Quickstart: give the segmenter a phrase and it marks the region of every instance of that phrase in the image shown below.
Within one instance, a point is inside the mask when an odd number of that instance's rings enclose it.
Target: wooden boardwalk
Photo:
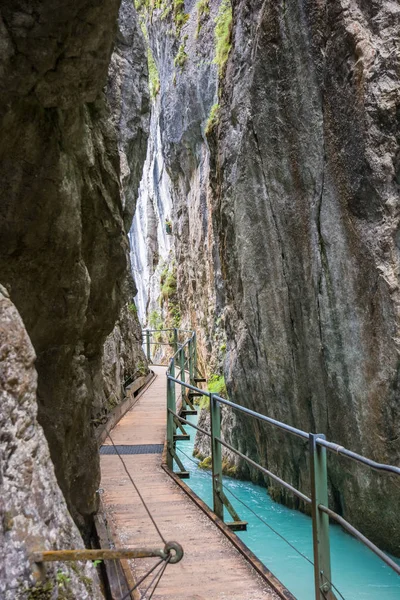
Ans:
[[[266,600],[278,598],[207,516],[198,508],[161,467],[161,454],[136,454],[122,456],[127,468],[149,508],[166,540],[179,542],[184,548],[184,557],[179,563],[168,566],[152,600]],[[112,521],[120,546],[163,546],[155,529],[123,467],[118,455],[101,455],[102,487],[104,491],[103,502],[108,519]],[[114,443],[130,445],[147,444],[163,444],[165,439],[166,417],[166,384],[165,367],[153,367],[157,377],[134,407],[125,415],[111,433]],[[158,559],[142,559],[129,562],[137,581]],[[151,577],[140,588],[143,593],[150,581]]]

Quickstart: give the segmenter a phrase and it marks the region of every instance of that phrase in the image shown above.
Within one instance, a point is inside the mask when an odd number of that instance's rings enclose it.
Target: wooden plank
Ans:
[[[181,562],[168,566],[152,600],[263,600],[278,599],[277,594],[258,575],[238,551],[215,525],[161,467],[160,455],[124,455],[124,463],[164,536],[168,540],[175,540],[183,546],[185,554]],[[103,501],[107,516],[118,536],[118,545],[129,546],[151,546],[160,544],[160,539],[118,456],[114,455],[101,455],[102,487],[104,491]],[[115,444],[163,443],[165,439],[166,413],[166,385],[165,368],[153,367],[157,377],[147,391],[111,432]],[[149,568],[155,564],[155,559],[142,559],[129,562],[136,580],[145,574]],[[142,593],[146,588],[146,581],[141,587]]]

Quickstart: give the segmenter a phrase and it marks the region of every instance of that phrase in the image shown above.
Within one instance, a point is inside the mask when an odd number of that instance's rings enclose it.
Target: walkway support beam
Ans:
[[[320,510],[319,505],[328,506],[328,488],[326,448],[316,443],[318,438],[326,439],[323,434],[310,434],[309,440],[311,487],[312,513],[313,546],[314,560],[315,600],[337,600],[332,591],[332,584],[330,552],[329,523],[329,516]]]
[[[146,354],[148,362],[152,361],[151,360],[150,341],[150,332],[148,329],[146,332]]]
[[[189,370],[189,380],[191,385],[193,386],[195,385],[194,376],[195,378],[194,367],[194,349],[193,338],[190,338],[188,344],[188,350],[189,358],[188,356]]]
[[[219,403],[215,399],[213,394],[210,394],[210,401],[211,433],[212,472],[213,500],[213,511],[222,521],[224,520],[223,509],[223,502],[221,497],[222,487],[222,450],[221,445],[217,440],[221,435],[221,412]]]
[[[180,379],[184,384],[185,382],[185,351],[183,345],[180,349],[179,355],[180,371]],[[181,386],[181,387],[182,409],[185,410],[187,408],[186,403],[186,390],[184,386]]]
[[[174,422],[174,417],[171,411],[176,414],[175,382],[168,378],[167,379],[167,451],[167,464],[170,469],[173,470],[174,438],[176,430],[176,426]],[[172,357],[170,364],[170,372],[173,377],[175,377],[175,359]]]

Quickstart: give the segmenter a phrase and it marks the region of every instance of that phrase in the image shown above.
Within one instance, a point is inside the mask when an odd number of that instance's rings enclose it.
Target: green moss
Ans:
[[[224,376],[222,375],[212,374],[208,380],[208,391],[223,397],[227,396],[227,392],[226,387]]]
[[[230,0],[222,0],[219,9],[218,14],[215,20],[215,57],[214,61],[218,66],[219,75],[222,75],[225,64],[228,58],[231,47],[231,37],[232,15],[232,6]]]
[[[155,310],[150,313],[149,318],[149,325],[151,329],[162,329],[163,327],[163,322],[161,314],[157,311]]]
[[[181,315],[179,305],[177,302],[172,302],[174,301],[169,300],[168,305],[168,312],[171,318],[172,322],[172,327],[176,328],[180,328],[179,327],[181,323]]]
[[[13,528],[14,524],[14,520],[13,515],[10,511],[5,511],[2,518],[3,524],[3,528],[5,533],[9,531]]]
[[[212,465],[212,460],[211,456],[209,456],[203,459],[198,465],[201,469],[211,469]]]
[[[154,99],[160,91],[160,80],[158,70],[150,46],[148,33],[145,20],[143,16],[140,21],[140,26],[146,42],[147,50],[147,56],[149,88],[151,98]]]
[[[168,271],[164,278],[161,290],[161,297],[163,301],[165,301],[174,296],[175,296],[177,288],[177,283],[176,278],[175,271]]]
[[[222,343],[224,344],[221,344],[220,349],[221,352],[225,352],[226,350],[226,343]]]
[[[205,17],[209,15],[210,11],[209,4],[209,0],[199,0],[196,5],[197,11],[197,25],[195,37],[197,38],[200,32],[203,21]]]
[[[187,59],[187,54],[185,50],[185,46],[187,38],[187,36],[185,36],[182,43],[181,43],[179,47],[178,52],[174,60],[174,64],[176,67],[180,67],[181,71],[183,69],[186,63]]]
[[[201,410],[202,409],[209,410],[210,406],[210,398],[207,396],[202,396],[199,401],[198,403]]]
[[[193,452],[193,456],[199,460],[201,461],[205,459],[203,458],[206,458],[204,454],[195,448],[194,448]]]
[[[149,89],[151,98],[154,99],[160,91],[160,80],[158,70],[152,53],[149,45],[148,44],[147,52],[147,56],[149,79]]]
[[[129,305],[128,303],[128,310],[133,314],[137,314],[137,308],[135,304],[134,303],[130,303]]]
[[[185,4],[184,0],[173,0],[173,14],[176,31],[177,36],[179,36],[182,28],[189,18],[189,15],[184,12]]]
[[[219,121],[219,111],[220,107],[218,103],[217,103],[212,106],[209,117],[206,123],[205,130],[205,134],[207,135],[218,125]]]
[[[59,569],[56,574],[55,581],[49,580],[38,583],[34,586],[24,590],[25,595],[24,597],[28,600],[51,600],[56,597],[60,600],[74,600],[75,596],[69,586],[71,579],[68,574]],[[89,579],[90,589],[92,583]],[[81,576],[78,577],[82,580]],[[86,582],[83,583],[87,586]]]
[[[27,600],[51,600],[53,595],[54,587],[54,583],[50,581],[46,581],[45,583],[39,583],[32,587],[25,590],[24,591],[26,595]]]
[[[136,369],[139,374],[143,376],[144,375],[148,372],[148,369],[146,365],[143,361],[139,361],[137,365]]]

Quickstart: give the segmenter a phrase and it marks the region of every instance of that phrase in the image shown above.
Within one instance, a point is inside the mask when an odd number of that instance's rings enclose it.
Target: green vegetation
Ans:
[[[140,24],[142,32],[144,36],[147,48],[147,53],[148,75],[150,96],[153,100],[156,97],[160,90],[160,80],[158,70],[150,46],[148,33],[146,25],[145,18],[142,16],[140,20]]]
[[[168,311],[172,321],[171,325],[175,328],[179,328],[181,323],[181,315],[178,303],[173,301],[169,300],[168,305]]]
[[[158,330],[163,328],[163,322],[161,314],[159,311],[154,310],[150,313],[149,318],[149,325],[151,329],[155,329]]]
[[[161,10],[160,20],[165,20],[172,12],[177,36],[179,36],[182,28],[189,18],[189,15],[185,11],[185,4],[184,0],[134,0],[135,8],[143,16],[146,12],[149,17],[152,17],[154,10]]]
[[[179,47],[178,52],[174,60],[174,64],[176,67],[180,67],[181,71],[183,69],[187,60],[187,54],[185,50],[185,46],[186,42],[188,36],[186,35],[183,40]]]
[[[222,462],[222,473],[225,475],[232,477],[237,477],[237,469],[236,465],[231,465],[227,459],[223,459]]]
[[[204,17],[209,15],[210,11],[209,4],[209,0],[199,0],[196,5],[197,11],[197,27],[195,37],[197,38],[200,32],[202,24]]]
[[[227,397],[227,393],[226,386],[224,376],[222,375],[212,374],[208,380],[208,391],[223,397]]]
[[[205,458],[198,464],[199,468],[204,469],[211,469],[212,465],[212,460],[211,456],[209,456]]]
[[[147,48],[148,75],[149,73],[149,89],[151,98],[154,99],[160,91],[160,80],[156,64],[151,50],[147,40],[148,47]]]
[[[218,14],[215,20],[215,48],[216,52],[214,61],[218,66],[219,75],[221,76],[231,48],[231,37],[232,15],[232,6],[230,0],[222,0],[219,9]]]
[[[58,570],[56,576],[56,580],[59,586],[59,587],[63,587],[71,581],[71,578],[66,574],[60,570]]]
[[[179,36],[182,28],[189,18],[189,15],[185,13],[184,8],[185,8],[185,4],[184,0],[173,0],[173,13],[177,36]]]
[[[96,567],[97,567],[103,562],[102,559],[98,559],[93,561],[92,562],[93,566]]]
[[[220,107],[218,103],[217,103],[212,106],[209,117],[206,123],[205,130],[205,134],[207,135],[218,125],[219,121],[219,111]]]
[[[162,286],[161,291],[161,297],[162,301],[165,301],[174,296],[175,296],[177,288],[177,284],[175,271],[164,270],[161,275],[161,282]]]
[[[221,352],[225,352],[226,350],[226,343],[222,343],[224,344],[221,344],[220,349]]]
[[[35,585],[35,586],[25,590],[27,600],[51,600],[53,595],[54,587],[53,583],[51,581],[47,581],[43,584],[39,583]]]
[[[133,303],[128,304],[128,310],[133,314],[137,314],[137,309],[136,305],[132,302]]]
[[[137,365],[136,369],[139,374],[143,376],[144,375],[147,373],[148,369],[146,365],[143,361],[139,361],[137,364]]]

